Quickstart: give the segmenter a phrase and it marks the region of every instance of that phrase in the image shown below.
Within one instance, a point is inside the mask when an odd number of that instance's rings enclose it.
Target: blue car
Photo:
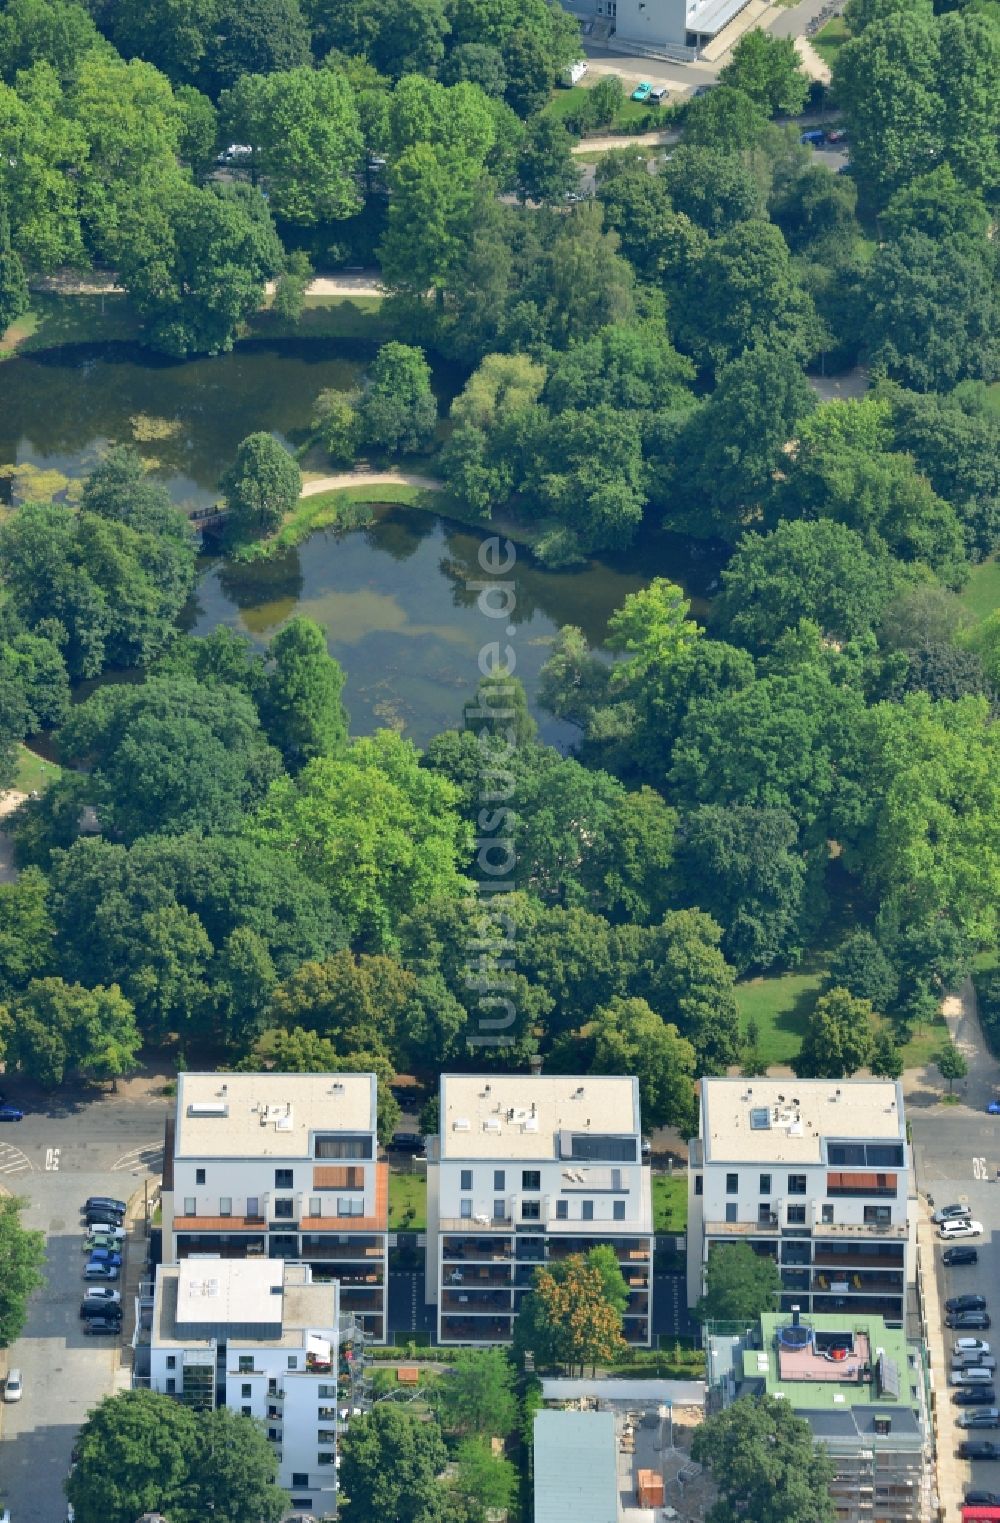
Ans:
[[[113,1250],[102,1248],[95,1248],[91,1253],[88,1266],[102,1264],[120,1268],[122,1261],[121,1255]]]
[[[987,1106],[987,1113],[991,1115],[1000,1115],[1000,1099],[992,1099]]]
[[[4,1105],[0,1107],[0,1122],[19,1122],[23,1119],[24,1113],[21,1109],[10,1105]]]
[[[825,140],[825,132],[819,129],[803,132],[800,137],[800,143],[804,145],[809,144],[815,146],[822,144]]]

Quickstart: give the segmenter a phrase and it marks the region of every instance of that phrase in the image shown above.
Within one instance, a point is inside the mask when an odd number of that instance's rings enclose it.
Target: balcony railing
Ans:
[[[512,1328],[512,1318],[455,1316],[442,1315],[441,1332],[442,1342],[502,1342],[510,1339]]]
[[[783,1226],[773,1217],[766,1222],[750,1221],[725,1222],[709,1221],[705,1225],[706,1236],[772,1237],[784,1231],[812,1232],[816,1238],[834,1238],[861,1240],[877,1237],[905,1240],[909,1234],[906,1223],[879,1222],[858,1224],[836,1223],[787,1223]]]
[[[824,1237],[844,1238],[854,1240],[876,1237],[880,1237],[901,1240],[908,1239],[908,1223],[878,1222],[869,1223],[839,1224],[826,1223],[816,1224],[814,1230],[817,1238]]]
[[[441,1297],[443,1312],[461,1315],[468,1315],[486,1312],[508,1312],[511,1308],[511,1291],[507,1290],[468,1291],[444,1290]]]
[[[495,1268],[481,1266],[473,1268],[446,1270],[443,1277],[447,1285],[464,1289],[502,1288],[511,1286],[513,1265],[507,1265]]]
[[[466,1218],[439,1218],[440,1231],[471,1233],[500,1232],[508,1235],[512,1233],[514,1225],[511,1216],[491,1217],[484,1214]]]
[[[448,1262],[484,1262],[511,1261],[513,1257],[513,1247],[510,1239],[495,1239],[466,1236],[459,1240],[445,1240],[443,1244],[443,1259]]]

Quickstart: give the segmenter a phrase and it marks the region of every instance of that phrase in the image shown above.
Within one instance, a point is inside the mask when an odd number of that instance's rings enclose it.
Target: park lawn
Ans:
[[[45,760],[23,744],[17,746],[17,769],[12,788],[25,793],[43,792],[60,778],[61,768],[54,762]]]
[[[842,17],[835,16],[821,28],[811,40],[816,52],[821,56],[828,66],[832,66],[841,47],[849,40],[851,33]]]
[[[397,1172],[390,1167],[389,1177],[388,1224],[390,1231],[406,1230],[425,1231],[427,1226],[426,1195],[426,1175]],[[412,1218],[404,1220],[408,1212],[413,1212]]]
[[[905,1069],[922,1068],[932,1063],[934,1055],[950,1040],[947,1024],[942,1015],[937,1014],[933,1021],[924,1023],[901,1048],[901,1055]]]
[[[580,108],[589,90],[589,86],[577,85],[567,88],[558,88],[543,109],[543,114],[561,120],[573,114]]]
[[[143,324],[124,294],[90,295],[66,295],[32,292],[29,310],[3,335],[0,358],[9,358],[18,353],[28,353],[65,345],[119,341],[141,341]]]
[[[685,1174],[666,1175],[654,1173],[651,1178],[654,1232],[680,1235],[687,1229],[687,1178]]]
[[[806,1021],[827,976],[824,969],[810,972],[794,972],[772,977],[763,977],[736,984],[735,992],[741,1027],[745,1030],[748,1020],[755,1020],[759,1031],[758,1048],[765,1066],[790,1064],[799,1051],[806,1027]]]
[[[268,308],[263,309],[251,321],[251,331],[256,336],[279,337],[360,339],[380,343],[393,336],[394,327],[382,314],[383,298],[378,296],[356,296],[320,295],[305,297],[305,308],[298,322],[291,323],[281,319]]]
[[[976,617],[982,619],[987,617],[1000,607],[1000,560],[993,557],[973,567],[968,581],[963,591],[959,594],[960,600]]]

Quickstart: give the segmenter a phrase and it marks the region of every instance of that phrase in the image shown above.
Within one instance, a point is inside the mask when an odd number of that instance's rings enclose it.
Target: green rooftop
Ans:
[[[901,1329],[888,1327],[880,1316],[853,1313],[848,1309],[841,1313],[804,1316],[800,1318],[802,1349],[778,1349],[778,1333],[792,1325],[791,1314],[769,1314],[761,1317],[763,1348],[743,1351],[743,1379],[750,1382],[763,1381],[767,1395],[782,1397],[799,1409],[835,1410],[840,1407],[900,1402],[908,1405],[918,1399],[917,1374],[909,1368],[905,1335]],[[894,1371],[898,1380],[898,1397],[892,1389]]]

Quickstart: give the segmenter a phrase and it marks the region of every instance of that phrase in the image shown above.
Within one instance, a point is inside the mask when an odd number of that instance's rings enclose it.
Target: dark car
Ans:
[[[81,1304],[79,1318],[86,1320],[103,1319],[120,1323],[122,1319],[122,1310],[120,1304],[84,1299]]]
[[[0,1108],[0,1122],[19,1122],[23,1119],[24,1113],[20,1108],[10,1105],[2,1105]]]
[[[965,1491],[964,1500],[966,1505],[985,1506],[995,1506],[1000,1505],[1000,1495],[984,1490],[970,1490]]]
[[[417,1133],[403,1132],[398,1132],[393,1135],[390,1147],[396,1151],[418,1154],[423,1152],[425,1145],[423,1136]]]
[[[994,1406],[979,1411],[967,1412],[960,1415],[958,1419],[958,1425],[964,1429],[979,1429],[1000,1428],[1000,1409]]]
[[[111,1197],[95,1196],[87,1199],[83,1210],[88,1213],[94,1210],[104,1210],[116,1213],[123,1216],[127,1208],[126,1202]]]
[[[985,1311],[988,1302],[984,1296],[975,1294],[966,1294],[950,1298],[945,1301],[945,1311],[951,1313],[981,1311]]]
[[[966,1312],[948,1313],[945,1318],[946,1326],[952,1329],[975,1330],[988,1330],[991,1326],[991,1319],[988,1313],[979,1311],[964,1311]]]
[[[994,1386],[974,1386],[955,1391],[953,1399],[956,1406],[993,1406],[996,1402],[996,1396]]]
[[[86,1212],[86,1227],[90,1228],[104,1225],[111,1226],[120,1226],[122,1222],[122,1214],[117,1212],[99,1208],[95,1208]]]
[[[1000,1460],[1000,1443],[995,1441],[978,1439],[960,1442],[958,1446],[958,1457],[971,1460]]]
[[[978,1250],[970,1246],[953,1246],[944,1250],[941,1261],[946,1265],[952,1267],[978,1264]]]
[[[83,1330],[86,1335],[112,1334],[117,1335],[121,1330],[121,1320],[104,1316],[89,1318],[86,1322]]]

